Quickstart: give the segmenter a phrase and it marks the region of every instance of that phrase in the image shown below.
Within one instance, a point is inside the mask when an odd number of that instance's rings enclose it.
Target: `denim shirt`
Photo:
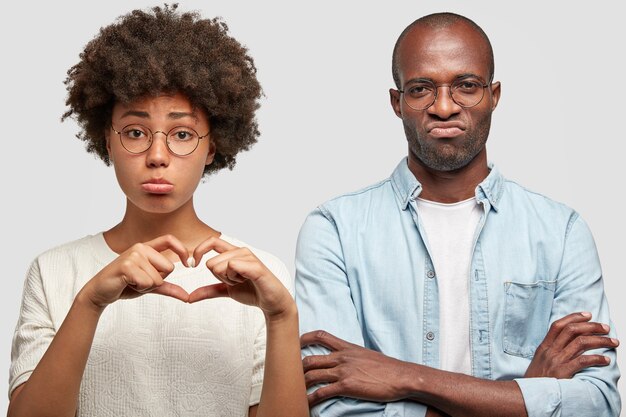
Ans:
[[[612,362],[608,366],[586,368],[570,379],[540,378],[523,378],[537,347],[545,336],[552,322],[572,312],[590,311],[594,321],[611,324],[611,337],[616,337],[603,288],[601,269],[594,241],[586,224],[575,211],[503,178],[495,167],[491,166],[489,176],[475,188],[475,198],[482,208],[482,216],[476,231],[469,274],[471,359],[473,377],[494,380],[516,380],[521,390],[529,416],[595,417],[619,415],[621,406],[617,385],[619,374],[614,349],[589,351],[608,356]],[[437,368],[439,364],[439,323],[438,280],[428,248],[428,240],[416,209],[416,199],[423,188],[408,168],[406,157],[397,167],[390,178],[362,190],[335,198],[318,207],[307,218],[299,234],[296,258],[296,300],[299,308],[301,333],[322,329],[348,341],[402,360]],[[338,397],[312,408],[312,416],[376,416],[397,417],[425,415],[426,407],[413,401],[378,403]],[[324,347],[313,346],[303,349],[303,355],[328,353]]]

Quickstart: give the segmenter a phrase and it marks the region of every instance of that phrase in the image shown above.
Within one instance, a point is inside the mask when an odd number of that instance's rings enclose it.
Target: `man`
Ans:
[[[393,73],[397,88],[389,90],[393,110],[403,122],[409,151],[389,179],[360,191],[335,198],[311,212],[300,233],[296,259],[296,294],[301,320],[305,373],[308,387],[317,388],[308,395],[314,415],[329,416],[618,416],[621,406],[616,384],[619,377],[615,354],[618,343],[611,328],[596,248],[587,226],[576,212],[507,180],[488,162],[485,145],[493,112],[501,95],[500,82],[493,82],[493,52],[487,36],[473,21],[458,15],[443,12],[418,19],[400,35],[393,53]]]

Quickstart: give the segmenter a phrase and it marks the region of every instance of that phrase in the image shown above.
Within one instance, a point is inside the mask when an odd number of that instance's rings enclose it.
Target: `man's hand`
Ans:
[[[307,388],[319,384],[329,384],[321,387],[308,396],[310,407],[332,397],[343,396],[360,399],[383,402],[395,401],[408,397],[408,392],[402,387],[406,374],[406,363],[383,354],[345,341],[333,335],[323,331],[314,331],[302,335],[300,340],[302,347],[310,345],[320,345],[332,350],[329,355],[313,355],[303,358],[303,364]]]
[[[604,348],[616,348],[619,344],[618,340],[604,336],[609,333],[609,326],[605,324],[590,322],[591,314],[585,312],[570,314],[554,322],[551,326],[546,336],[537,349],[533,358],[524,376],[525,378],[540,377],[570,378],[582,369],[594,366],[607,366],[611,360],[606,356],[594,354],[586,355],[582,353],[593,349]]]

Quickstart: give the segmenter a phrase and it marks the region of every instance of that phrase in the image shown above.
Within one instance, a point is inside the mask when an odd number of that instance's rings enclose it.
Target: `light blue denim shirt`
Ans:
[[[611,324],[611,336],[616,338],[603,288],[601,268],[592,236],[586,224],[575,211],[507,180],[492,166],[489,176],[475,189],[475,198],[484,210],[475,234],[470,273],[470,340],[473,377],[495,380],[516,380],[521,389],[529,416],[595,417],[619,415],[621,406],[617,385],[619,374],[614,350],[598,350],[612,360],[610,366],[586,368],[571,379],[522,378],[535,351],[552,322],[572,312],[590,311],[595,321]],[[402,360],[434,367],[439,367],[439,309],[437,276],[428,248],[428,240],[416,211],[416,199],[423,188],[408,168],[406,157],[388,179],[362,190],[335,198],[315,209],[307,218],[299,235],[296,258],[296,298],[299,309],[301,332],[323,329],[341,338]],[[312,409],[312,416],[380,416],[393,417],[424,416],[426,409],[423,405],[408,401],[378,403],[336,397]],[[323,347],[313,346],[303,350],[304,355],[327,353]]]

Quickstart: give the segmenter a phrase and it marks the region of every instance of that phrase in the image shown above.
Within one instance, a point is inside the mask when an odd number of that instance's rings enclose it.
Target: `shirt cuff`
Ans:
[[[383,415],[383,417],[425,417],[427,410],[427,406],[416,402],[404,401],[396,402],[388,403],[385,408]]]
[[[560,410],[562,401],[560,387],[556,378],[521,378],[515,380],[521,390],[528,416],[529,417],[550,417],[554,415],[556,410]]]
[[[262,383],[258,383],[260,384],[255,384],[251,386],[251,390],[249,402],[249,406],[251,407],[255,405],[259,404],[262,388]]]
[[[402,401],[386,403],[373,402],[344,397],[337,397],[317,405],[311,409],[311,416],[314,417],[425,417],[427,411],[427,407],[419,403],[408,401]]]

